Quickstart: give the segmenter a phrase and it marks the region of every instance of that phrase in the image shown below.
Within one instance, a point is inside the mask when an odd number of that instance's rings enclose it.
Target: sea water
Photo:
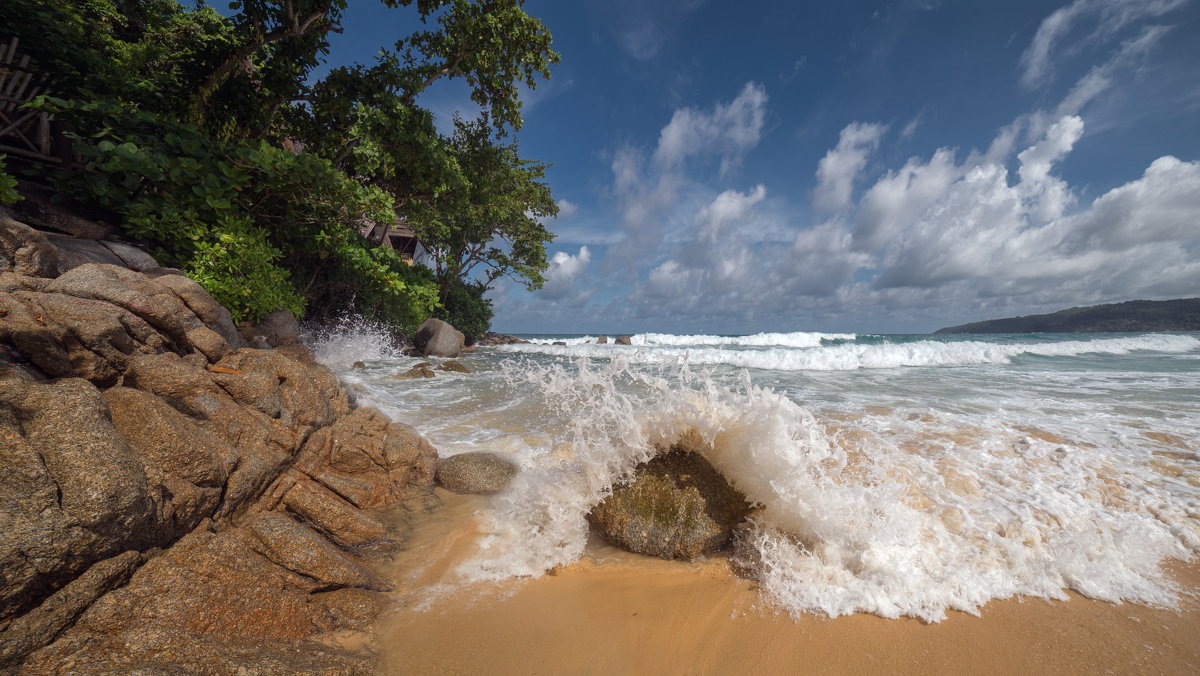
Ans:
[[[509,457],[521,470],[511,486],[488,502],[478,553],[458,570],[464,579],[478,581],[537,575],[582,557],[588,538],[587,511],[658,449],[679,445],[705,455],[736,487],[762,508],[738,534],[733,558],[758,581],[766,600],[792,613],[907,615],[937,622],[949,608],[974,613],[990,599],[1021,595],[1063,600],[1067,589],[1098,599],[1172,607],[1181,592],[1162,568],[1169,560],[1189,560],[1200,545],[1200,333],[1128,334],[905,336],[795,332],[732,336],[645,334],[632,336],[632,345],[597,344],[593,336],[533,336],[529,344],[482,348],[460,359],[472,373],[440,372],[432,379],[395,379],[419,360],[397,356],[380,333],[359,324],[310,339],[319,357],[357,391],[359,400],[419,429],[445,456],[480,449]]]

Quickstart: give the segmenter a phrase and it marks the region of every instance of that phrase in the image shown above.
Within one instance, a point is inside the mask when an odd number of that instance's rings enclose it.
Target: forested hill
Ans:
[[[1119,303],[1067,309],[1055,313],[990,320],[939,329],[934,334],[975,333],[1107,332],[1191,331],[1200,331],[1200,298],[1160,301],[1130,301]]]

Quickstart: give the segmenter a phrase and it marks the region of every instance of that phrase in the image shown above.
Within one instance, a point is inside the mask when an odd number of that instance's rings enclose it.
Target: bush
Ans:
[[[5,155],[0,155],[0,204],[12,204],[24,198],[16,191],[17,179],[6,172]]]
[[[441,306],[434,311],[434,316],[450,323],[472,341],[476,340],[489,330],[491,320],[494,315],[491,301],[483,297],[487,289],[482,283],[465,282],[456,278],[446,290]]]
[[[49,99],[40,103],[71,128],[88,163],[87,170],[63,175],[58,186],[74,198],[121,214],[126,232],[149,242],[163,261],[185,269],[238,319],[256,320],[282,306],[302,317],[305,306],[362,312],[355,301],[372,305],[367,314],[409,332],[429,315],[437,301],[434,281],[412,274],[394,252],[372,246],[356,231],[356,223],[394,221],[390,196],[377,188],[363,185],[318,156],[295,153],[263,143],[213,140],[196,127],[128,108],[111,101],[84,102]],[[384,313],[374,306],[382,301],[403,306]]]

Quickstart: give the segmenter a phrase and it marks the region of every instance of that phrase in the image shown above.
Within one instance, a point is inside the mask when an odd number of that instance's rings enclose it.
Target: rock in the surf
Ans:
[[[597,344],[607,344],[608,340],[606,336],[602,335],[597,338],[596,343]]]
[[[425,356],[456,357],[460,355],[465,344],[465,335],[448,323],[431,317],[422,324],[412,338],[413,345]]]
[[[617,337],[614,341],[614,344],[621,345],[631,345],[631,337],[627,335]]]
[[[462,373],[470,373],[470,370],[460,362],[453,360],[449,360],[437,366],[437,370],[444,371]]]
[[[451,456],[440,460],[436,473],[436,479],[445,488],[456,493],[483,494],[494,493],[506,488],[518,469],[513,463],[495,454],[486,452],[473,452]]]
[[[698,454],[677,448],[673,448],[636,467],[631,482],[614,486],[611,494],[591,510],[587,518],[594,529],[613,544],[632,552],[668,559],[691,559],[721,549],[729,544],[734,527],[751,512],[752,506],[708,461]]]

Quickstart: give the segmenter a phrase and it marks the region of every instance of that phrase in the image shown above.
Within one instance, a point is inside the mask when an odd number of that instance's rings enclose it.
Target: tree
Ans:
[[[540,288],[544,282],[542,273],[548,266],[545,247],[555,236],[546,229],[543,220],[557,215],[558,209],[547,184],[542,181],[548,164],[520,159],[517,143],[499,143],[488,120],[484,116],[470,123],[456,117],[454,134],[448,141],[464,184],[463,189],[444,193],[428,203],[414,204],[407,213],[410,224],[431,254],[440,286],[440,295],[444,300],[454,283],[478,278],[485,290],[500,276],[507,276],[531,290]]]

